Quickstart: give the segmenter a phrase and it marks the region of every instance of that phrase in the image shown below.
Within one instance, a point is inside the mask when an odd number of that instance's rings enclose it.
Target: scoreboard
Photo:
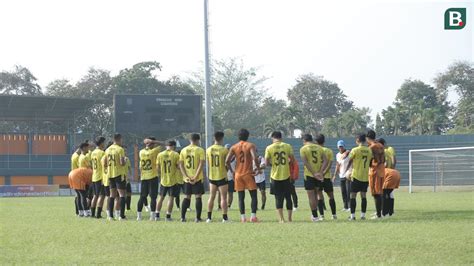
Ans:
[[[172,137],[180,135],[183,133],[197,132],[201,132],[201,121],[202,97],[199,95],[132,95],[114,95],[115,131],[121,133],[125,133],[139,135],[154,135],[158,137]]]

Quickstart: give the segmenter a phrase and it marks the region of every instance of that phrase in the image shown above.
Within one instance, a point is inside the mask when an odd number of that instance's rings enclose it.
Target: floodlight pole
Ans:
[[[204,32],[205,64],[205,119],[205,123],[206,149],[212,145],[212,131],[211,96],[210,68],[209,48],[208,29],[208,0],[204,0]]]

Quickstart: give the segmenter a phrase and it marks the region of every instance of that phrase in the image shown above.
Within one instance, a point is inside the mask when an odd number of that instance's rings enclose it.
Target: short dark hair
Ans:
[[[271,135],[271,138],[280,139],[282,139],[282,135],[281,131],[273,131]]]
[[[376,139],[376,134],[374,130],[370,129],[369,129],[366,135],[367,138],[374,140]]]
[[[156,140],[156,138],[152,136],[149,136],[148,139],[152,140]]]
[[[220,131],[218,131],[214,133],[214,137],[217,141],[221,141],[224,137],[224,132]]]
[[[196,141],[200,140],[200,135],[197,133],[192,133],[190,138],[192,141]]]
[[[380,138],[376,140],[378,142],[385,146],[386,142],[385,139],[381,138]]]
[[[322,134],[318,134],[316,137],[316,142],[320,145],[324,144],[325,142],[325,136]]]
[[[176,141],[172,140],[167,141],[167,144],[165,145],[170,146],[176,147]]]
[[[101,137],[96,138],[95,142],[96,146],[98,146],[102,145],[105,141],[106,140],[105,137],[99,136]]]
[[[248,130],[243,128],[239,130],[238,135],[239,140],[243,141],[247,141],[249,137],[250,134]]]
[[[366,141],[366,135],[362,133],[362,134],[357,135],[357,140],[362,143],[365,143]]]
[[[82,149],[87,147],[90,145],[86,142],[84,142],[80,144],[79,148]]]
[[[312,142],[313,140],[313,136],[310,134],[304,134],[302,137],[303,140],[307,142]]]
[[[118,141],[119,140],[122,138],[122,135],[118,133],[115,133],[113,137],[114,141]]]

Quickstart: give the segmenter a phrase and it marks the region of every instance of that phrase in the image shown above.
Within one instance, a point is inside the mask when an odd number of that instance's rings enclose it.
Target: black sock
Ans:
[[[108,207],[110,215],[110,217],[112,217],[113,219],[114,215],[114,206],[115,198],[109,197]]]
[[[167,219],[170,219],[171,218],[171,214],[169,213],[167,213],[166,216]]]
[[[367,205],[367,200],[366,198],[362,198],[361,207],[361,211],[362,213],[366,213]]]
[[[95,217],[95,212],[96,208],[94,207],[91,208],[91,213],[92,217]]]
[[[207,217],[210,221],[212,218],[212,212],[207,212]]]
[[[189,207],[190,203],[190,199],[184,198],[181,205],[181,219],[185,220],[184,219],[186,218],[186,214],[187,210]]]
[[[318,208],[321,216],[324,216],[324,212],[325,208],[324,205],[324,201],[322,200],[318,200]]]
[[[331,199],[330,198],[329,203],[331,209],[332,215],[336,215],[336,204],[335,199]]]
[[[239,201],[239,205],[240,215],[245,214],[245,191],[239,191],[238,194]]]
[[[356,200],[355,198],[351,198],[350,200],[350,204],[351,214],[354,214],[356,210]]]
[[[318,211],[319,210],[315,209],[311,211],[313,217],[318,217]]]
[[[96,216],[97,218],[101,218],[102,216],[101,215],[102,211],[102,207],[98,207],[97,210]]]
[[[390,198],[389,214],[392,215],[394,212],[394,198]]]
[[[196,198],[195,209],[196,207],[196,218],[199,220],[201,220],[202,206],[202,198]]]
[[[228,220],[228,215],[227,214],[223,214],[223,220],[227,220],[226,221]]]
[[[120,197],[120,216],[121,218],[125,218],[125,212],[126,198],[124,197]]]
[[[261,210],[264,210],[265,208],[265,202],[263,202],[261,208]]]
[[[127,196],[126,199],[126,206],[127,210],[130,210],[131,200],[131,196]]]
[[[257,213],[258,205],[258,203],[257,190],[253,190],[249,191],[251,198],[251,213]]]
[[[178,196],[176,197],[175,198],[175,202],[178,209],[180,208],[180,197]]]
[[[381,217],[382,205],[382,199],[381,195],[375,195],[374,197],[376,209],[376,213],[377,217]]]
[[[155,215],[156,218],[160,218],[160,212],[156,212]]]
[[[78,203],[78,198],[76,195],[74,202],[75,206],[75,211],[77,216],[79,214]]]

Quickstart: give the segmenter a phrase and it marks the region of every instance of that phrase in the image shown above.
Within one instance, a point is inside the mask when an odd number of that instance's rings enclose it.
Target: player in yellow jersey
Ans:
[[[71,171],[76,169],[79,168],[79,162],[78,162],[81,151],[79,147],[78,147],[71,156]],[[75,207],[76,215],[79,215],[79,211],[78,206],[79,202],[77,201],[79,200],[77,196],[76,195],[74,202],[75,203]]]
[[[115,133],[113,139],[114,143],[110,147],[106,149],[105,154],[105,167],[107,167],[107,172],[109,179],[110,191],[110,195],[109,204],[108,208],[111,215],[113,214],[114,206],[114,201],[117,196],[121,197],[120,198],[120,217],[117,218],[120,220],[126,219],[125,215],[126,193],[126,181],[123,175],[123,169],[126,163],[125,158],[125,153],[122,147],[122,138],[121,134]]]
[[[105,153],[104,151],[104,155],[101,160],[103,176],[102,174],[102,183],[104,187],[105,196],[104,200],[106,212],[106,215],[107,219],[112,219],[113,217],[108,208],[109,205],[111,200],[110,199],[110,185],[108,171],[107,167],[105,167],[106,163],[106,158]],[[114,143],[111,141],[109,141],[106,146],[104,150],[105,150],[110,147]]]
[[[91,165],[93,170],[92,183],[94,194],[91,204],[92,216],[97,218],[102,218],[101,214],[102,212],[103,204],[105,196],[105,192],[103,183],[103,167],[101,161],[105,153],[104,151],[105,145],[105,137],[98,137],[95,142],[96,146],[95,150],[91,152]],[[96,208],[97,206],[97,215],[95,216]]]
[[[214,203],[217,192],[219,190],[221,201],[219,203],[222,210],[223,218],[222,222],[227,222],[228,220],[227,212],[228,208],[227,201],[228,185],[227,176],[227,168],[225,162],[225,160],[228,154],[228,150],[223,145],[224,133],[221,131],[219,131],[214,133],[214,144],[208,148],[206,152],[207,162],[207,166],[209,169],[209,180],[210,196],[208,202],[208,210],[206,223],[210,223],[212,220],[212,211],[214,207]]]
[[[288,214],[288,221],[292,223],[292,212],[293,206],[290,189],[290,161],[294,161],[295,159],[292,146],[286,143],[282,142],[282,133],[279,131],[274,131],[271,135],[273,144],[268,146],[265,151],[266,166],[271,166],[271,172],[270,176],[271,180],[270,187],[270,194],[274,194],[275,198],[276,207],[280,223],[284,223],[285,221],[283,214],[283,204],[286,199],[286,206]]]
[[[81,154],[79,156],[78,160],[78,164],[80,168],[87,168],[92,169],[90,158],[89,149],[89,144],[86,142],[85,142],[80,145]]]
[[[300,156],[303,162],[304,168],[304,183],[305,189],[307,193],[312,216],[311,218],[314,223],[320,221],[318,215],[318,206],[317,198],[323,179],[323,171],[327,166],[327,161],[326,156],[321,146],[317,145],[313,142],[313,138],[311,134],[304,134],[302,138],[303,142],[303,146],[300,150]]]
[[[191,195],[195,195],[196,203],[195,202],[196,214],[195,222],[201,222],[202,202],[201,194],[204,194],[203,177],[203,172],[205,161],[205,152],[203,148],[199,147],[200,135],[194,132],[190,137],[190,145],[182,149],[179,162],[180,168],[184,181],[184,193],[187,197],[183,199],[181,206],[181,221],[186,222],[186,212],[190,205]]]
[[[378,140],[376,141],[384,146],[385,158],[385,166],[386,168],[395,169],[396,163],[396,153],[394,148],[386,145],[386,140],[382,138],[376,139]]]
[[[366,194],[368,186],[369,172],[370,165],[372,158],[372,152],[370,148],[366,145],[366,134],[360,134],[356,139],[356,144],[359,146],[353,149],[352,149],[349,155],[349,163],[348,168],[353,167],[352,173],[349,179],[352,181],[351,186],[350,205],[351,213],[350,220],[355,220],[356,200],[357,193],[361,192],[360,193],[361,197],[361,219],[365,219],[367,204]]]
[[[150,206],[151,210],[150,215],[150,220],[154,221],[155,220],[158,190],[159,183],[158,172],[156,163],[156,159],[161,149],[157,143],[155,137],[150,137],[144,140],[145,146],[146,147],[139,152],[140,165],[139,163],[140,170],[141,190],[140,194],[140,198],[137,205],[137,220],[142,220],[142,212],[144,204],[147,200],[147,197],[150,196]]]
[[[176,195],[175,200],[175,204],[176,204],[178,211],[180,208],[180,195],[183,190],[184,184],[183,177],[181,172],[178,167],[178,170],[176,174],[176,185],[178,188],[178,192]],[[176,151],[178,152],[179,155],[180,153],[180,151]]]
[[[159,190],[160,197],[157,204],[156,211],[156,220],[160,220],[160,213],[162,206],[164,200],[167,194],[169,196],[166,215],[166,221],[172,221],[171,214],[173,209],[174,199],[180,192],[180,188],[177,184],[177,177],[179,170],[179,154],[175,151],[176,147],[176,142],[173,140],[167,142],[166,146],[166,150],[158,154],[156,161],[157,167],[161,177],[160,188],[160,192]]]
[[[321,215],[321,219],[324,219],[324,208],[323,191],[328,195],[329,199],[329,204],[331,209],[332,217],[333,219],[337,219],[336,212],[336,203],[334,197],[334,192],[332,176],[330,171],[331,169],[334,155],[331,149],[324,146],[325,142],[325,137],[323,134],[319,134],[316,138],[316,143],[321,146],[326,159],[327,159],[327,163],[325,168],[323,168],[323,181],[318,193],[318,207]]]

